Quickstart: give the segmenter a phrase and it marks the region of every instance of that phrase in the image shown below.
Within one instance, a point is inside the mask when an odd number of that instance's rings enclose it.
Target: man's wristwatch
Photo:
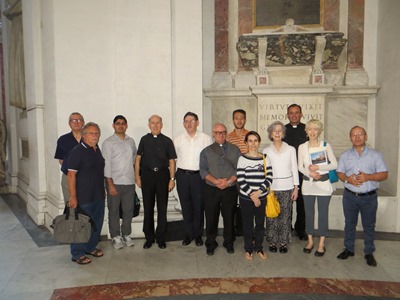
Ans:
[[[173,177],[171,177],[170,180],[175,181],[175,178]]]
[[[345,184],[349,183],[348,182],[347,177],[344,181]]]

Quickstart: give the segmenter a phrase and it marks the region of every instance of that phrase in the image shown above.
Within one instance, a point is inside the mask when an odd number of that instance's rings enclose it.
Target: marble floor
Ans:
[[[366,265],[362,251],[362,240],[357,240],[356,255],[344,262],[335,258],[342,249],[342,232],[334,232],[326,242],[327,251],[325,256],[320,258],[302,253],[304,243],[294,237],[287,254],[271,253],[267,261],[263,261],[256,257],[251,261],[244,259],[243,239],[238,236],[235,246],[235,254],[228,254],[222,246],[218,247],[214,256],[207,256],[204,247],[196,247],[193,242],[190,246],[182,246],[180,241],[166,243],[167,247],[164,251],[155,246],[147,250],[142,249],[144,241],[137,238],[134,247],[115,251],[109,241],[102,241],[99,245],[106,254],[101,258],[93,258],[91,265],[81,266],[70,261],[69,245],[58,245],[47,230],[34,225],[24,211],[24,203],[14,195],[1,195],[0,203],[0,299],[97,299],[139,299],[152,297],[162,299],[333,299],[377,299],[400,298],[400,234],[378,234],[376,244],[377,250],[375,256],[379,265],[374,268]],[[181,297],[175,295],[187,295]]]

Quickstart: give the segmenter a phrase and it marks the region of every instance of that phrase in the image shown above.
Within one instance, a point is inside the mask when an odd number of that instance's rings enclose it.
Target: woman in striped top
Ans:
[[[262,247],[264,232],[266,196],[269,188],[272,183],[272,168],[268,157],[266,157],[268,167],[265,175],[264,168],[263,156],[258,150],[261,140],[260,135],[254,131],[249,131],[244,138],[249,150],[247,154],[244,154],[239,158],[237,168],[237,179],[240,189],[239,198],[241,209],[243,224],[244,248],[246,252],[244,256],[248,259],[252,259],[253,255],[254,250],[261,259],[267,259]]]

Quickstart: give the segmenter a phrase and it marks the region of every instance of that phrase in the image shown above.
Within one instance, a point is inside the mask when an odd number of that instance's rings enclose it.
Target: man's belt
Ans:
[[[146,166],[145,170],[156,172],[164,171],[168,169],[169,168],[160,168],[156,167],[152,168],[147,168]]]
[[[354,195],[362,197],[362,196],[366,196],[376,194],[377,192],[377,190],[373,190],[365,193],[360,193],[354,192],[347,188],[344,189]]]
[[[179,168],[177,169],[179,170],[186,173],[187,174],[191,175],[196,174],[200,173],[199,172],[199,170],[196,171],[192,170],[187,170]]]
[[[313,181],[320,182],[329,180],[329,174],[325,174],[321,175],[320,179],[316,180],[317,179],[313,179]],[[304,175],[303,176],[303,180],[309,181],[310,179],[310,178]]]

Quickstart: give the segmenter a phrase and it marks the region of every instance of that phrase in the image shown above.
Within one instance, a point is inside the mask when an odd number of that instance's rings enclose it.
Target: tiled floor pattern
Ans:
[[[227,254],[223,247],[218,247],[214,256],[207,256],[204,247],[197,247],[193,244],[183,247],[179,241],[167,243],[167,249],[161,250],[154,246],[146,251],[142,247],[144,240],[138,238],[134,247],[115,251],[109,241],[103,241],[98,245],[106,252],[104,257],[93,260],[92,265],[80,266],[70,261],[69,245],[60,245],[53,241],[50,232],[35,225],[24,212],[24,203],[13,195],[1,195],[0,200],[0,299],[72,299],[133,299],[155,297],[174,297],[181,300],[192,299],[187,297],[201,294],[208,299],[293,299],[326,299],[330,295],[338,295],[345,299],[351,295],[369,299],[375,297],[400,298],[400,243],[399,234],[378,234],[376,257],[379,266],[373,268],[366,265],[362,251],[362,240],[357,240],[356,255],[346,261],[340,261],[335,257],[343,248],[342,232],[334,232],[327,241],[327,254],[320,259],[312,255],[303,254],[304,243],[294,237],[287,254],[273,253],[266,262],[255,257],[252,262],[244,259],[243,240],[240,236],[235,242],[235,254]],[[267,298],[253,298],[249,296],[258,296]],[[279,298],[289,294],[290,298]],[[220,246],[223,240],[219,237]]]

